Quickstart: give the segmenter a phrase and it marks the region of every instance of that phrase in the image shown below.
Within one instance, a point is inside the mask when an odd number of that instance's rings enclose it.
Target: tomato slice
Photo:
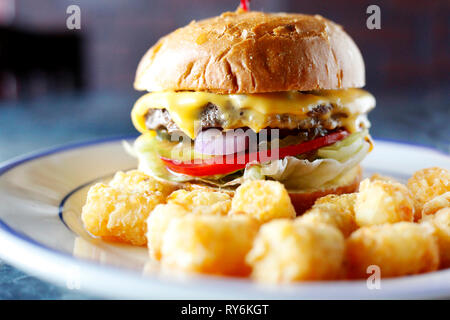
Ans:
[[[271,150],[254,152],[250,153],[218,156],[204,160],[196,160],[183,162],[164,157],[160,157],[165,164],[171,171],[192,176],[207,176],[230,173],[245,168],[247,163],[254,161],[259,162],[264,162],[281,159],[287,156],[293,156],[312,151],[317,149],[338,142],[350,134],[346,130],[342,130],[330,134],[310,141],[300,143],[296,145],[287,146],[279,149],[277,154]]]

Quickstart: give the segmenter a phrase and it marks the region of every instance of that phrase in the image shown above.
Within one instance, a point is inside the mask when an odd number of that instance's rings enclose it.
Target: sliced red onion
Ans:
[[[240,152],[245,151],[248,147],[248,138],[246,134],[243,129],[229,130],[225,132],[218,129],[211,128],[213,129],[208,129],[199,133],[195,140],[194,147],[196,152],[209,155],[226,155]]]

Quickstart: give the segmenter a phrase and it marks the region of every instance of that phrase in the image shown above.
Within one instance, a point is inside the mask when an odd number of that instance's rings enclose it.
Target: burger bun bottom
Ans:
[[[309,191],[298,191],[288,190],[291,201],[296,211],[297,215],[301,215],[306,211],[311,208],[317,199],[325,196],[331,194],[339,195],[341,194],[352,193],[358,191],[359,185],[362,178],[362,168],[359,166],[350,172],[351,176],[342,183],[338,185],[325,188],[319,190]]]

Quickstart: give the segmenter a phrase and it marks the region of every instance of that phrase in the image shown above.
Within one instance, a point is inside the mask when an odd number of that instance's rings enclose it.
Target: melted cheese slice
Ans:
[[[264,120],[270,115],[287,114],[308,118],[308,113],[319,105],[327,105],[331,104],[336,111],[346,113],[347,117],[344,121],[344,126],[353,133],[365,118],[365,114],[375,106],[375,99],[369,92],[359,89],[347,89],[343,90],[324,90],[307,93],[303,93],[295,91],[275,93],[253,94],[232,94],[224,95],[205,92],[158,92],[148,93],[141,97],[135,104],[131,114],[133,123],[137,130],[143,133],[150,131],[146,127],[146,116],[149,109],[166,109],[177,126],[193,140],[199,128],[201,112],[208,103],[215,104],[224,116],[231,115],[238,118],[242,111],[245,111],[247,119],[245,124],[257,133],[267,125]]]

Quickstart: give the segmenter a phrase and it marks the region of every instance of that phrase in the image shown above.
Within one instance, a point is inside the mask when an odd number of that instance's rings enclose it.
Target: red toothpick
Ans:
[[[250,0],[240,0],[240,4],[242,9],[245,11],[249,11],[250,9]]]

